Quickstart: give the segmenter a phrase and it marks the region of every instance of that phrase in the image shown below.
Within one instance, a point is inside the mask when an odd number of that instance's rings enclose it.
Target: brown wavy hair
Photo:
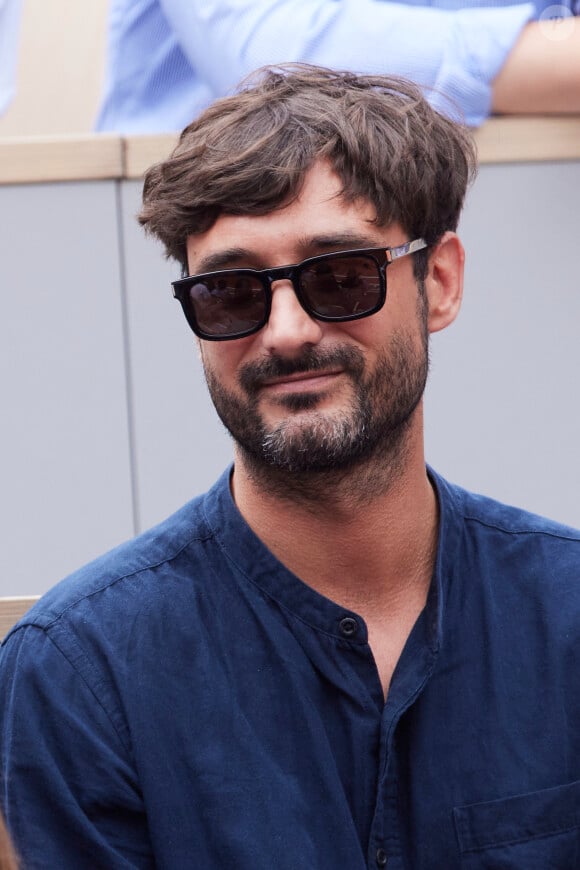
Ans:
[[[476,149],[468,129],[433,110],[417,86],[403,78],[379,75],[359,75],[302,64],[287,64],[259,70],[243,82],[237,93],[215,101],[182,132],[178,144],[168,159],[151,167],[145,177],[140,223],[163,243],[168,257],[176,259],[187,273],[186,243],[188,236],[207,231],[221,214],[262,215],[283,207],[299,195],[306,173],[318,159],[328,160],[342,181],[342,196],[349,202],[361,197],[374,204],[378,226],[398,222],[411,238],[422,237],[431,245],[447,230],[456,229],[468,184],[475,175]]]

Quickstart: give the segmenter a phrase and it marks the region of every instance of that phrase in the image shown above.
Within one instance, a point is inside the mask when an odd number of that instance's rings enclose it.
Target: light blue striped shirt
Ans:
[[[16,84],[17,56],[18,52],[22,4],[22,0],[0,0],[0,115],[4,112],[12,100],[15,92]]]
[[[105,93],[96,126],[101,132],[148,133],[180,130],[211,100],[232,90],[240,79],[256,68],[269,63],[300,61],[366,73],[389,73],[407,76],[426,88],[431,103],[441,110],[453,113],[447,97],[454,101],[470,126],[480,125],[491,111],[491,84],[526,23],[554,9],[554,0],[516,3],[511,0],[490,0],[484,8],[474,0],[445,0],[394,2],[383,0],[112,0]]]

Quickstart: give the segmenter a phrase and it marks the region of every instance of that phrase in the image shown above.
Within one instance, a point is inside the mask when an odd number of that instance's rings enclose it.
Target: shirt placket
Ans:
[[[370,832],[367,865],[370,870],[409,870],[403,850],[404,836],[400,826],[404,823],[400,809],[401,786],[398,779],[397,740],[398,727],[402,727],[401,719],[422,692],[434,668],[437,656],[436,647],[429,645],[429,617],[423,612],[414,628],[395,671],[381,720],[381,743],[375,812]]]

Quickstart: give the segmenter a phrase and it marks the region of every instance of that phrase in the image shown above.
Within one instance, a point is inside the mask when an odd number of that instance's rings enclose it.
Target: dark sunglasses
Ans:
[[[344,322],[366,317],[376,313],[384,305],[386,296],[386,267],[395,260],[426,248],[428,244],[422,239],[417,239],[395,247],[375,248],[335,252],[309,258],[297,264],[262,270],[246,268],[224,270],[186,277],[172,283],[174,297],[180,301],[186,318],[192,330],[199,338],[207,340],[231,340],[251,335],[265,326],[270,315],[272,296],[272,282],[282,280],[290,280],[300,305],[312,318],[327,322]]]

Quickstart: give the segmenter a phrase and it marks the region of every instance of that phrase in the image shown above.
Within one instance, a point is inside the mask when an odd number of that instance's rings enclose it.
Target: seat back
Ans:
[[[38,599],[38,596],[24,596],[20,597],[0,597],[0,641],[7,634],[10,629],[30,608]]]

